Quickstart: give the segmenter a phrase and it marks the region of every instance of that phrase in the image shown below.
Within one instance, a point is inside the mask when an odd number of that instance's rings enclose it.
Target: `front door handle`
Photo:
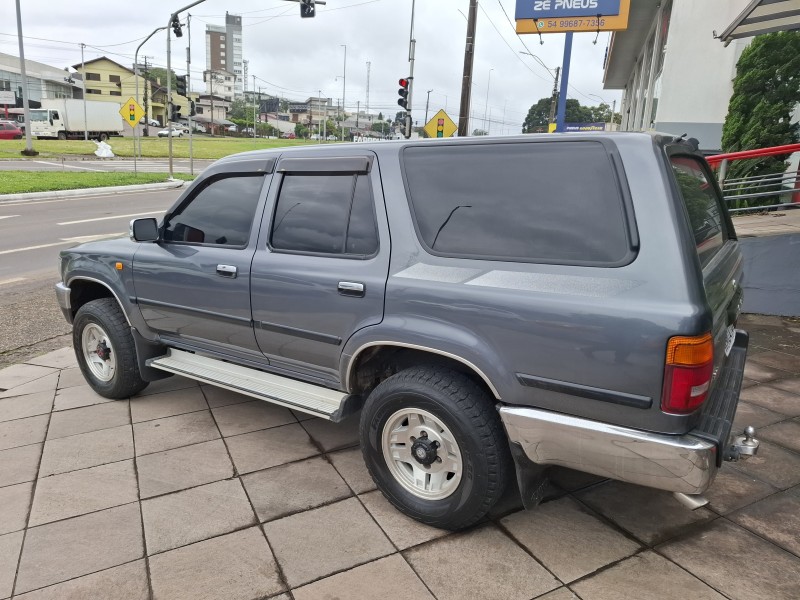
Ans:
[[[217,274],[224,277],[232,278],[236,278],[238,270],[237,266],[218,264],[216,268]]]
[[[365,287],[363,283],[354,282],[340,281],[338,284],[338,293],[345,296],[360,297],[364,297],[365,293]]]

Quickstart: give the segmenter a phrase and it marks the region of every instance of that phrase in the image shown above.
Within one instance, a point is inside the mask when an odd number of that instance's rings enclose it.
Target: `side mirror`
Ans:
[[[130,240],[138,242],[156,242],[159,238],[158,224],[156,218],[140,218],[130,221],[129,232]]]

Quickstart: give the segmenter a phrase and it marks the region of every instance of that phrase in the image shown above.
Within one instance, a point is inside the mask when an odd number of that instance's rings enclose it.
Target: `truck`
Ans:
[[[84,110],[84,101],[75,99],[53,99],[41,101],[42,108],[30,110],[31,134],[38,139],[56,138],[60,140],[73,139],[83,139],[85,131],[88,131],[88,137],[95,140],[104,141],[113,136],[122,136],[123,121],[119,112],[121,105],[117,103],[98,101],[86,101]]]
[[[748,334],[736,327],[742,301],[743,261],[735,231],[718,186],[694,139],[646,133],[578,133],[574,134],[420,140],[272,149],[225,157],[202,172],[161,219],[142,218],[131,221],[129,238],[92,242],[62,251],[57,296],[64,315],[72,325],[75,355],[89,387],[104,397],[126,400],[151,382],[174,373],[335,422],[359,418],[363,461],[381,493],[398,509],[425,524],[458,530],[476,523],[491,509],[514,476],[526,509],[542,501],[549,468],[554,465],[671,492],[689,508],[700,507],[723,461],[745,460],[759,450],[753,427],[732,433],[748,346]]]

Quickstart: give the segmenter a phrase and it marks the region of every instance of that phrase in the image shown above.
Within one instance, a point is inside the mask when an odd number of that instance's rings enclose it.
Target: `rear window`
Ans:
[[[708,181],[705,169],[700,161],[693,157],[681,156],[673,156],[670,160],[689,218],[690,225],[692,229],[697,251],[702,266],[708,264],[728,238],[720,203],[715,187]]]
[[[407,148],[402,155],[413,215],[419,238],[428,251],[435,254],[482,259],[568,264],[616,266],[629,262],[632,254],[627,230],[623,200],[612,162],[604,146],[596,142],[557,142],[455,146],[447,145]]]

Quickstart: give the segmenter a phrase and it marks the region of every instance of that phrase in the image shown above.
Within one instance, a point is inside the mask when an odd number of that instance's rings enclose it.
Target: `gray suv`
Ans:
[[[401,511],[428,524],[453,530],[469,526],[486,514],[515,475],[527,508],[540,502],[549,465],[557,465],[676,493],[687,504],[698,506],[722,462],[754,455],[758,446],[752,429],[730,440],[747,350],[748,334],[735,328],[742,297],[742,261],[736,236],[711,171],[691,140],[647,134],[595,134],[393,142],[278,149],[234,155],[216,162],[188,187],[162,220],[134,219],[129,239],[92,242],[62,252],[57,295],[65,317],[73,324],[74,350],[87,381],[101,396],[126,399],[157,379],[176,373],[336,422],[359,413],[363,458],[380,491]]]

